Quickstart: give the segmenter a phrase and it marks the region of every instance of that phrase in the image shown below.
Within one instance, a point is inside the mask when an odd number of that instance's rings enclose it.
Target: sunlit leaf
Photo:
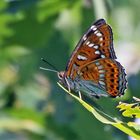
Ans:
[[[131,117],[131,118],[135,117],[136,118],[140,118],[140,107],[138,103],[130,103],[132,104],[126,103],[120,102],[120,104],[116,107],[120,109],[121,112],[122,110],[122,115],[126,117]]]
[[[93,106],[90,105],[78,97],[71,93],[66,89],[59,83],[57,84],[63,89],[74,98],[80,102],[86,109],[94,115],[96,119],[97,119],[101,122],[105,124],[109,124],[119,129],[125,133],[135,138],[140,139],[140,129],[139,130],[138,128],[140,128],[140,124],[139,126],[137,123],[137,128],[137,130],[135,125],[132,126],[131,124],[131,126],[129,125],[130,123],[120,121],[120,120],[113,118],[107,114]]]

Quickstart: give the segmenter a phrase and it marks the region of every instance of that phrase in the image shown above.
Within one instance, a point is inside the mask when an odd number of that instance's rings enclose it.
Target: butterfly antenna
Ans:
[[[41,67],[40,68],[40,69],[48,71],[55,72],[55,73],[59,72],[57,68],[53,65],[43,58],[41,58],[42,61],[46,63],[54,69],[49,69]]]
[[[53,72],[58,73],[58,71],[52,69],[48,69],[46,68],[40,67],[41,70],[44,70]]]

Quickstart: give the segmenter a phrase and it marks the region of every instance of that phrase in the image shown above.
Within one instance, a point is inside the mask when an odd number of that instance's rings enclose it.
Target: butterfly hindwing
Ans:
[[[124,90],[126,89],[126,81],[125,77],[126,75],[123,68],[120,63],[115,60],[106,58],[102,58],[104,59],[99,59],[95,61],[93,61],[85,65],[80,67],[78,71],[78,75],[80,76],[80,79],[88,81],[92,81],[97,84],[101,86],[103,89],[107,91],[107,93],[113,97],[119,96],[124,94]]]

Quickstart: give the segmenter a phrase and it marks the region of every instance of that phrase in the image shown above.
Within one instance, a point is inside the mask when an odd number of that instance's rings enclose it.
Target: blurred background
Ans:
[[[131,139],[126,135],[115,128],[101,123],[76,101],[62,90],[57,84],[58,79],[56,74],[50,72],[39,70],[40,65],[49,69],[49,66],[40,61],[41,56],[46,59],[60,70],[65,70],[66,64],[72,51],[75,47],[80,38],[91,24],[99,18],[105,18],[112,28],[114,35],[114,46],[118,60],[126,69],[128,80],[128,89],[123,98],[115,99],[108,99],[100,100],[101,106],[107,110],[107,113],[122,120],[127,121],[126,119],[120,117],[119,111],[115,107],[121,99],[123,101],[128,102],[132,100],[132,96],[140,97],[140,43],[140,0],[92,0],[39,0],[1,0],[0,3],[0,139],[3,140],[83,140],[100,140],[104,139],[111,140],[126,140]]]

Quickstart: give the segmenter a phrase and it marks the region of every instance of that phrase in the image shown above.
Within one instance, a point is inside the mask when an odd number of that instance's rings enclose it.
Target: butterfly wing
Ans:
[[[104,89],[107,93],[113,97],[119,96],[124,94],[124,90],[126,89],[126,83],[127,83],[126,79],[126,75],[124,69],[120,63],[115,60],[106,58],[102,58],[104,59],[99,59],[95,61],[93,61],[85,65],[80,67],[78,71],[78,76],[79,76],[81,80],[92,81]]]
[[[87,32],[80,40],[72,54],[66,68],[65,75],[65,76],[69,77],[73,79],[76,77],[78,68],[83,65],[95,60],[102,58],[107,58],[116,59],[116,57],[113,46],[113,37],[111,27],[107,24],[106,23],[104,19],[101,19],[96,22],[89,28]]]

